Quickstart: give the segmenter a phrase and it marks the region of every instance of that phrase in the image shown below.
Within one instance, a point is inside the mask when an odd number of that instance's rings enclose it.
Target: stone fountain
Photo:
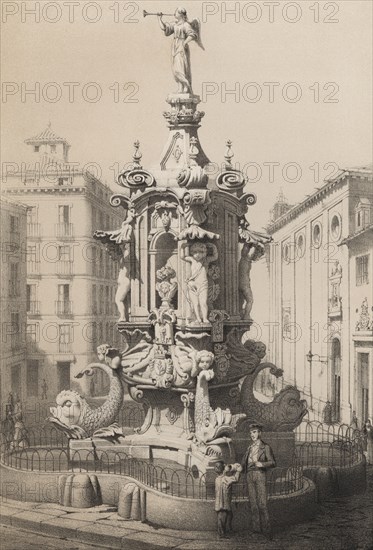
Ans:
[[[86,410],[87,404],[80,405],[79,412],[70,419],[63,411],[69,395],[58,396],[59,410],[53,410],[54,421],[69,434],[71,448],[83,451],[106,449],[114,445],[117,452],[144,459],[165,458],[208,474],[217,460],[235,461],[247,437],[247,424],[252,421],[261,422],[265,430],[272,432],[291,432],[302,420],[307,408],[295,388],[284,388],[269,405],[257,401],[253,392],[253,383],[258,372],[268,367],[275,376],[281,376],[282,371],[272,364],[262,362],[266,354],[265,344],[250,339],[251,313],[253,298],[250,282],[251,264],[260,258],[271,237],[250,229],[249,210],[256,202],[256,197],[248,188],[244,174],[232,165],[232,143],[227,140],[225,158],[218,173],[214,172],[199,140],[198,131],[204,113],[197,109],[201,98],[192,91],[189,49],[185,37],[200,44],[199,25],[190,21],[178,10],[180,17],[172,26],[159,17],[161,29],[168,35],[173,35],[173,73],[179,89],[166,98],[169,108],[164,114],[170,132],[157,167],[150,169],[143,165],[139,141],[134,142],[133,164],[119,175],[117,182],[121,190],[110,198],[111,206],[123,209],[123,223],[119,230],[95,232],[94,237],[105,245],[120,268],[116,301],[119,313],[118,328],[123,338],[123,348],[117,351],[108,345],[99,347],[100,363],[88,366],[88,371],[93,368],[109,369],[112,387],[101,422],[81,425],[80,410]],[[132,434],[123,436],[119,426],[107,427],[109,417],[113,421],[121,403],[126,387],[132,399],[143,404],[146,413],[143,425]],[[182,49],[179,42],[184,37]]]

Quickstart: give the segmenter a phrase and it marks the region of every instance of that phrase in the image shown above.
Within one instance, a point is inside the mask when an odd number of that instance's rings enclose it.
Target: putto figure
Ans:
[[[195,316],[197,323],[209,323],[208,316],[208,268],[210,264],[218,259],[218,253],[216,245],[210,243],[206,244],[201,242],[195,242],[190,246],[185,242],[181,248],[181,259],[191,264],[191,272],[190,276],[187,280],[188,294],[188,299]],[[208,253],[208,248],[211,248],[211,254]]]
[[[194,19],[188,22],[186,8],[178,8],[175,12],[175,23],[165,23],[162,19],[163,13],[157,13],[160,27],[167,36],[174,35],[172,47],[172,71],[175,79],[178,85],[177,93],[192,93],[192,82],[190,56],[189,43],[194,40],[204,50],[200,37],[200,20]]]
[[[124,322],[128,320],[128,307],[126,299],[130,291],[131,287],[131,277],[130,273],[131,271],[130,244],[125,244],[121,245],[122,251],[122,256],[119,257],[119,265],[120,267],[117,281],[118,285],[115,297],[115,301],[118,311],[120,315],[118,322]]]

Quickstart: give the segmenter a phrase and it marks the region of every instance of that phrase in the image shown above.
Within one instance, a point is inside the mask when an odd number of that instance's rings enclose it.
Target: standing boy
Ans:
[[[261,440],[262,427],[258,424],[251,424],[249,427],[251,442],[242,460],[242,466],[243,470],[247,475],[247,482],[252,519],[253,529],[254,532],[262,532],[267,538],[272,539],[268,510],[267,505],[266,472],[269,468],[275,467],[275,459],[271,447]]]
[[[226,534],[232,530],[232,521],[233,517],[232,508],[232,484],[238,481],[242,468],[240,464],[226,465],[222,462],[218,462],[215,467],[215,471],[217,475],[215,482],[215,510],[217,514],[217,529],[219,538],[225,538]]]

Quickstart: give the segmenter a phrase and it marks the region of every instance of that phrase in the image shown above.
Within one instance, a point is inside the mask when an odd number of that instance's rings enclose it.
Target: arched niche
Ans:
[[[150,310],[161,305],[161,300],[156,290],[157,279],[156,274],[158,270],[165,266],[169,266],[175,271],[176,275],[172,281],[178,281],[178,249],[176,235],[173,231],[161,231],[154,235],[150,244],[149,253],[150,259],[149,282],[148,288],[150,289]],[[178,294],[177,292],[172,301],[175,309],[178,309]]]

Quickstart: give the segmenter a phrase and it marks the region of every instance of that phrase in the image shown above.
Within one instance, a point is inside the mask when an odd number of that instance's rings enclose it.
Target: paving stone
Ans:
[[[3,504],[9,507],[18,508],[23,510],[32,510],[36,507],[37,503],[33,502],[29,502],[19,501],[11,499],[5,497],[1,499],[0,507],[4,506],[3,505]]]
[[[143,550],[146,548],[146,545],[149,545],[149,550],[154,550],[158,548],[174,548],[180,546],[180,539],[173,537],[168,537],[152,533],[139,532],[123,537],[122,542],[123,548],[129,548],[132,550],[140,549]]]
[[[43,520],[49,518],[44,514],[37,513],[33,511],[28,510],[20,513],[15,514],[11,516],[11,525],[21,528],[29,529],[38,528]],[[50,520],[54,517],[49,516]]]
[[[10,525],[12,521],[12,516],[24,512],[24,510],[18,508],[12,507],[5,505],[2,504],[0,510],[0,523],[4,525]]]
[[[109,546],[112,548],[121,548],[123,537],[134,532],[132,531],[128,531],[124,528],[109,526],[111,525],[95,524],[78,529],[76,535],[77,539],[86,542],[90,542],[98,545]]]
[[[55,517],[59,517],[67,515],[67,512],[54,508],[49,509],[45,508],[39,509],[41,508],[36,508],[33,510],[37,513],[44,514],[42,515],[47,515]]]
[[[65,511],[65,517],[72,520],[77,520],[87,522],[96,522],[102,520],[104,520],[108,515],[109,514],[99,513],[91,513],[89,514],[81,512],[75,513],[66,513]]]
[[[43,520],[40,524],[40,530],[47,534],[49,534],[53,536],[57,536],[65,538],[75,538],[77,530],[87,526],[87,522],[80,521],[76,520],[69,520],[65,516],[61,517],[55,518],[48,520]]]
[[[181,544],[177,547],[177,550],[247,550],[249,544],[245,543],[237,543],[236,541],[224,539],[222,540],[218,540],[214,540],[206,541],[193,541],[185,542]],[[259,546],[254,546],[255,550],[259,549]]]

